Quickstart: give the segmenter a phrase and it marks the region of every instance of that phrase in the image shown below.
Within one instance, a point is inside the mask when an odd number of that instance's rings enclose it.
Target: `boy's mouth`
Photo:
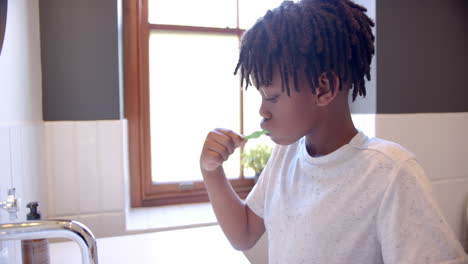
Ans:
[[[270,136],[271,131],[264,126],[263,121],[262,124],[260,126],[262,130],[268,130],[268,132],[264,134],[267,136]]]

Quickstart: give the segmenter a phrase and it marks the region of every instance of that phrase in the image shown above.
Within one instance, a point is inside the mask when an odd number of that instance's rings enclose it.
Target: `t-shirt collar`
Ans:
[[[358,132],[350,141],[350,142],[342,146],[333,152],[326,155],[317,157],[313,157],[309,155],[306,149],[306,139],[304,136],[300,141],[300,154],[302,158],[306,160],[306,162],[316,165],[326,165],[340,161],[350,158],[353,153],[355,148],[363,145],[368,139],[366,135],[362,131],[358,130]]]

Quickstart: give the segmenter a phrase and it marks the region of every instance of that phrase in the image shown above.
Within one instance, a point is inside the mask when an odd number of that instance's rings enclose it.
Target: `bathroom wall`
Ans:
[[[60,218],[71,219],[82,222],[90,228],[96,237],[121,235],[125,232],[125,217],[124,198],[128,190],[124,189],[124,177],[126,169],[124,136],[127,122],[119,120],[110,120],[106,121],[71,121],[45,122],[46,160],[46,173],[49,183],[49,217],[54,218]]]
[[[45,121],[80,120],[117,120],[123,118],[121,98],[121,82],[119,58],[119,35],[121,31],[120,0],[82,0],[78,1],[70,0],[40,0],[41,49],[43,69],[43,112]]]
[[[39,5],[41,36],[41,50],[43,78],[43,103],[46,170],[49,192],[49,217],[78,220],[88,226],[97,237],[118,235],[125,233],[125,203],[124,199],[128,192],[125,188],[126,141],[125,136],[126,123],[123,117],[121,60],[122,24],[120,0],[104,0],[100,1],[88,0],[41,0]]]
[[[395,141],[406,147],[416,154],[432,183],[435,197],[448,221],[460,240],[465,240],[466,235],[465,212],[468,200],[468,141],[466,137],[468,133],[468,86],[465,79],[468,66],[468,19],[466,15],[468,11],[468,2],[463,0],[440,1],[436,0],[418,1],[394,0],[377,1],[377,88],[378,86],[376,125],[376,136]]]
[[[25,205],[32,200],[40,202],[40,209],[46,216],[48,209],[46,193],[47,189],[47,182],[44,176],[44,145],[43,136],[44,132],[42,120],[40,44],[38,0],[17,0],[8,2],[8,7],[5,42],[0,58],[0,200],[5,200],[7,196],[7,188],[16,187],[16,196],[20,198],[18,220],[25,220],[26,212]],[[0,263],[19,263],[19,241],[0,242]],[[10,221],[8,214],[0,209],[0,224]]]

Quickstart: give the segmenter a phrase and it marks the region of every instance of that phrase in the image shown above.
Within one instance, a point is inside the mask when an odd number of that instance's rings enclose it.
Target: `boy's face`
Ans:
[[[273,76],[271,85],[259,89],[262,99],[261,107],[259,111],[263,119],[261,123],[261,127],[270,131],[269,135],[274,142],[281,145],[288,145],[293,143],[307,134],[312,134],[314,129],[318,124],[320,115],[320,110],[316,103],[316,99],[304,79],[299,79],[299,92],[295,91],[293,84],[290,84],[290,96],[287,95],[286,91],[282,92],[281,83],[281,78],[278,73]]]

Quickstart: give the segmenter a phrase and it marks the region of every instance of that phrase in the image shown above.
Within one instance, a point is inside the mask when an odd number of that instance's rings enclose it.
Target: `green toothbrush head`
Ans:
[[[249,135],[243,137],[243,139],[249,140],[250,139],[254,139],[259,137],[265,134],[269,133],[269,131],[267,130],[263,130],[261,131],[256,131]]]

